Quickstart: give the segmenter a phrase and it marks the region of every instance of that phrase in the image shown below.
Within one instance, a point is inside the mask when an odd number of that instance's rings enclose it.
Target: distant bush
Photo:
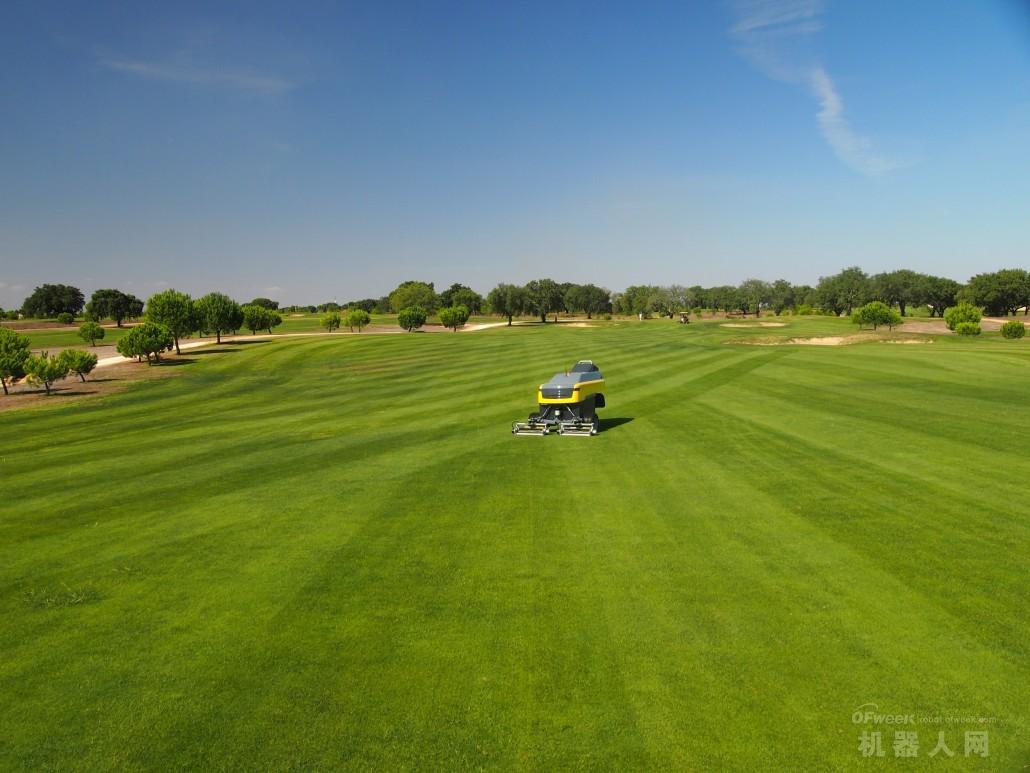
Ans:
[[[962,323],[972,323],[978,327],[982,317],[981,309],[969,303],[964,302],[952,307],[950,307],[944,311],[944,317],[947,327],[951,330],[958,332],[957,326]]]
[[[53,383],[64,378],[68,375],[69,370],[66,360],[59,355],[51,355],[45,351],[36,356],[31,356],[26,360],[24,368],[27,379],[30,383],[43,385],[47,395],[50,395]]]
[[[59,323],[66,325],[70,325],[74,323],[75,319],[73,314],[67,312],[63,312],[58,314],[56,318]]]
[[[981,328],[978,323],[965,321],[957,323],[955,327],[955,331],[958,335],[967,336],[977,336],[981,334]]]
[[[92,346],[95,346],[97,340],[102,340],[105,336],[105,329],[94,321],[88,321],[79,327],[79,337]]]
[[[335,311],[330,311],[322,316],[319,324],[331,333],[341,326],[341,317],[339,313]],[[257,309],[262,307],[253,307]]]
[[[444,308],[439,310],[438,314],[442,324],[446,327],[453,329],[456,333],[458,327],[464,326],[470,316],[469,309],[463,304]]]
[[[175,346],[174,334],[164,325],[152,322],[146,322],[131,328],[128,333],[117,342],[116,349],[122,356],[141,359],[145,356],[149,366],[154,361],[160,361],[160,352],[169,351]]]
[[[371,323],[371,316],[367,311],[361,308],[354,308],[348,313],[345,321],[352,332],[357,326],[359,334],[363,327]]]
[[[398,314],[398,325],[409,332],[422,327],[425,323],[427,318],[427,313],[425,309],[418,305],[402,309]]]
[[[5,395],[7,395],[9,383],[17,380],[25,375],[24,365],[30,356],[30,342],[29,338],[5,327],[0,327],[0,381]]]
[[[611,313],[605,313],[602,318],[606,321],[611,321],[612,317]]]
[[[853,313],[852,320],[861,327],[869,324],[875,331],[879,325],[885,325],[892,329],[903,322],[900,313],[880,301],[874,301],[862,306]]]
[[[81,381],[85,383],[87,374],[88,376],[97,365],[98,359],[96,355],[79,349],[66,349],[60,353],[59,359],[66,368],[68,373],[74,373],[79,376]]]
[[[1016,320],[1010,320],[1002,325],[1001,330],[1002,336],[1007,339],[1020,339],[1024,337],[1026,333],[1026,328],[1022,321]]]

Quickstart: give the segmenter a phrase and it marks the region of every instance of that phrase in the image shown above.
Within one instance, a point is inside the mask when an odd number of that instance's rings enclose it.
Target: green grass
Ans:
[[[407,768],[782,770],[920,769],[1021,770],[1030,757],[1026,710],[1030,702],[1030,624],[1026,612],[1030,528],[1026,504],[1030,342],[941,339],[928,346],[728,346],[740,334],[781,337],[851,332],[847,323],[818,317],[780,329],[730,330],[711,323],[629,322],[594,328],[502,328],[473,334],[291,339],[192,352],[181,377],[149,381],[101,400],[0,414],[0,696],[0,767],[8,769],[384,769]],[[595,438],[514,438],[507,427],[533,407],[535,385],[582,356],[596,359],[609,379],[603,432]],[[852,711],[869,701],[894,714],[990,717],[990,759],[963,759],[962,732],[976,726],[920,725],[920,758],[893,759],[893,726],[883,727],[885,760],[862,760]],[[926,759],[942,728],[955,759]]]
[[[49,347],[77,347],[88,348],[88,344],[79,336],[78,325],[58,328],[31,330],[21,333],[27,336],[33,349],[45,349]],[[114,345],[131,328],[127,326],[122,328],[110,327],[105,327],[105,337],[97,342],[97,346]]]

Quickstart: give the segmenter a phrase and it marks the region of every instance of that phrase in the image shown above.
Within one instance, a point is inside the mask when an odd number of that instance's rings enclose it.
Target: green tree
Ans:
[[[852,320],[861,327],[867,325],[871,326],[875,331],[879,325],[885,325],[892,329],[895,325],[900,325],[903,321],[900,313],[881,301],[872,301],[857,309],[852,316]]]
[[[706,291],[707,298],[712,309],[717,311],[722,310],[728,312],[743,308],[743,302],[738,288],[733,286],[725,285],[711,288]]]
[[[604,313],[610,310],[611,306],[609,291],[592,284],[577,285],[573,284],[564,292],[564,304],[566,309],[571,312],[582,312],[586,314],[588,319],[592,319],[594,314]]]
[[[466,306],[472,314],[478,314],[482,312],[482,308],[484,301],[483,297],[467,286],[457,283],[455,283],[439,294],[439,303],[441,308],[462,305]]]
[[[1004,338],[1009,339],[1020,339],[1024,337],[1026,333],[1026,327],[1024,323],[1018,320],[1011,320],[1004,323],[1001,328],[1001,333]]]
[[[560,285],[550,278],[531,280],[525,287],[527,300],[527,311],[531,311],[540,317],[541,322],[546,322],[547,315],[552,312],[556,314],[563,307],[562,291]]]
[[[116,349],[122,356],[127,357],[146,358],[149,366],[154,361],[160,361],[160,356],[162,352],[171,350],[175,344],[174,334],[163,324],[147,321],[141,324],[131,328],[128,333],[117,342]]]
[[[438,306],[438,299],[432,283],[411,280],[401,283],[389,296],[390,305],[396,311],[412,307],[419,306],[431,314]]]
[[[470,315],[469,310],[465,305],[458,305],[444,308],[439,311],[439,318],[444,326],[452,329],[456,332],[458,327],[463,326],[467,321]]]
[[[924,277],[916,272],[906,269],[901,269],[874,275],[871,280],[872,292],[875,297],[889,306],[898,306],[901,316],[905,316],[907,305],[916,301],[919,296],[920,286]]]
[[[753,311],[756,317],[760,316],[762,306],[768,302],[771,294],[771,288],[769,283],[758,279],[750,278],[741,283],[738,289],[739,295],[745,312],[749,312]]]
[[[527,312],[528,296],[525,288],[510,284],[500,283],[488,293],[487,302],[492,312],[507,317],[508,325],[511,326],[513,318]]]
[[[946,309],[943,315],[947,326],[950,330],[956,331],[959,324],[966,323],[972,323],[978,327],[982,317],[981,309],[967,302],[962,302],[953,307]]]
[[[202,297],[195,302],[196,311],[200,319],[200,330],[208,334],[213,331],[216,335],[216,342],[220,343],[222,334],[231,332],[239,327],[240,306],[225,294],[213,292]]]
[[[272,328],[276,328],[282,325],[282,318],[277,311],[271,311],[263,306],[256,306],[249,304],[240,307],[240,323],[254,336],[260,330],[265,330],[272,336]]]
[[[268,298],[260,297],[252,300],[249,305],[256,305],[272,311],[279,309],[279,303]]]
[[[778,279],[769,285],[768,296],[768,303],[776,316],[780,315],[786,310],[795,306],[797,302],[795,294],[795,288],[788,280],[782,279]]]
[[[21,378],[25,375],[25,364],[31,354],[29,338],[5,327],[0,326],[0,381],[5,395],[9,394],[8,387],[10,383]]]
[[[79,376],[81,381],[85,383],[87,375],[91,373],[97,365],[98,359],[96,355],[92,353],[77,349],[66,349],[60,353],[59,358],[63,363],[66,368],[68,373],[74,373]]]
[[[105,318],[112,318],[120,328],[124,320],[138,317],[142,314],[144,306],[143,302],[135,296],[116,289],[100,289],[93,293],[89,302],[86,306],[87,317],[94,321],[99,321]]]
[[[398,314],[398,325],[408,332],[422,327],[425,323],[428,315],[425,309],[419,306],[402,309]]]
[[[91,346],[95,346],[97,341],[103,339],[106,334],[104,328],[95,322],[89,321],[82,324],[79,328],[79,337]]]
[[[341,317],[339,313],[335,311],[332,311],[325,314],[321,317],[320,323],[328,332],[332,333],[341,326]]]
[[[356,326],[360,334],[362,328],[370,324],[371,318],[369,312],[361,308],[354,308],[349,311],[346,318],[346,323],[352,333]]]
[[[69,313],[75,315],[82,311],[84,304],[84,296],[78,288],[72,286],[60,284],[44,284],[35,288],[30,296],[25,299],[22,306],[22,312],[26,317],[45,318],[54,317],[61,313]]]
[[[377,309],[378,300],[373,298],[369,298],[348,302],[346,305],[348,309],[362,309],[370,314]]]
[[[845,269],[838,274],[826,277],[821,277],[816,289],[819,306],[825,310],[830,311],[838,316],[842,313],[850,314],[855,307],[862,305],[867,301],[872,293],[872,289],[868,275],[856,266]]]
[[[1001,315],[1014,314],[1021,308],[1030,307],[1030,274],[1022,269],[1004,269],[996,272],[978,274],[971,278],[966,289],[967,300],[984,308],[989,315]]]
[[[52,386],[55,382],[64,378],[68,375],[68,368],[64,360],[58,355],[50,355],[45,350],[37,356],[30,356],[25,363],[26,380],[31,383],[44,385],[47,396],[50,395]]]
[[[180,338],[188,336],[198,329],[198,319],[192,298],[187,294],[171,289],[151,295],[146,304],[146,321],[165,326],[173,337],[176,354],[181,354],[179,343]]]
[[[916,286],[914,296],[914,302],[923,304],[929,307],[931,316],[943,317],[945,310],[956,303],[958,293],[961,289],[961,285],[956,281],[951,279],[929,275],[922,275]]]

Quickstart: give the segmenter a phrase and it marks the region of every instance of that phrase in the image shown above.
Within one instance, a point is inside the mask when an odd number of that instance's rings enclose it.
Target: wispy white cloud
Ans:
[[[264,292],[272,293],[281,292],[284,288],[277,286],[273,286],[264,288]]]
[[[228,88],[249,93],[274,96],[290,90],[295,85],[285,78],[256,74],[217,67],[205,67],[183,62],[156,62],[107,57],[100,57],[100,64],[109,69],[137,77],[162,81],[195,85]]]
[[[844,163],[868,176],[880,176],[890,172],[899,167],[900,163],[876,152],[870,140],[855,133],[845,118],[843,102],[831,79],[822,67],[815,67],[810,74],[810,83],[812,91],[821,106],[817,118],[821,133],[834,152]]]
[[[812,37],[822,29],[821,15],[823,11],[822,0],[739,0],[733,4],[736,21],[729,30],[739,53],[750,61],[766,76],[772,79],[807,87],[819,105],[816,120],[821,134],[836,156],[851,168],[867,176],[880,176],[900,167],[901,163],[875,151],[871,140],[856,133],[845,118],[843,101],[833,81],[816,56],[809,49]]]
[[[822,10],[821,0],[739,0],[735,5],[738,20],[730,30],[735,34],[744,34],[774,30],[794,29],[799,25],[810,25],[814,23],[817,27],[821,26],[818,17]]]

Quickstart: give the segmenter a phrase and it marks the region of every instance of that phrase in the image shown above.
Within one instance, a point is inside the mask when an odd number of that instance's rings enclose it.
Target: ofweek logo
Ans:
[[[891,714],[879,713],[877,704],[873,703],[867,703],[856,708],[852,715],[852,723],[857,724],[871,723],[874,724],[908,724],[916,722],[913,714]]]
[[[908,758],[919,757],[921,752],[929,749],[924,756],[947,758],[955,757],[961,751],[961,756],[967,758],[974,757],[989,758],[989,735],[986,729],[960,730],[955,725],[972,725],[982,727],[995,722],[997,718],[974,715],[952,714],[930,715],[881,711],[876,703],[864,703],[854,709],[851,715],[851,722],[856,725],[870,725],[874,727],[863,729],[858,739],[857,749],[863,758],[886,757],[889,748],[897,758]],[[923,733],[928,737],[925,746],[921,746],[920,732],[907,727],[887,732],[875,728],[882,725],[896,726],[921,725],[938,726]],[[942,725],[953,725],[947,730],[938,729]]]

